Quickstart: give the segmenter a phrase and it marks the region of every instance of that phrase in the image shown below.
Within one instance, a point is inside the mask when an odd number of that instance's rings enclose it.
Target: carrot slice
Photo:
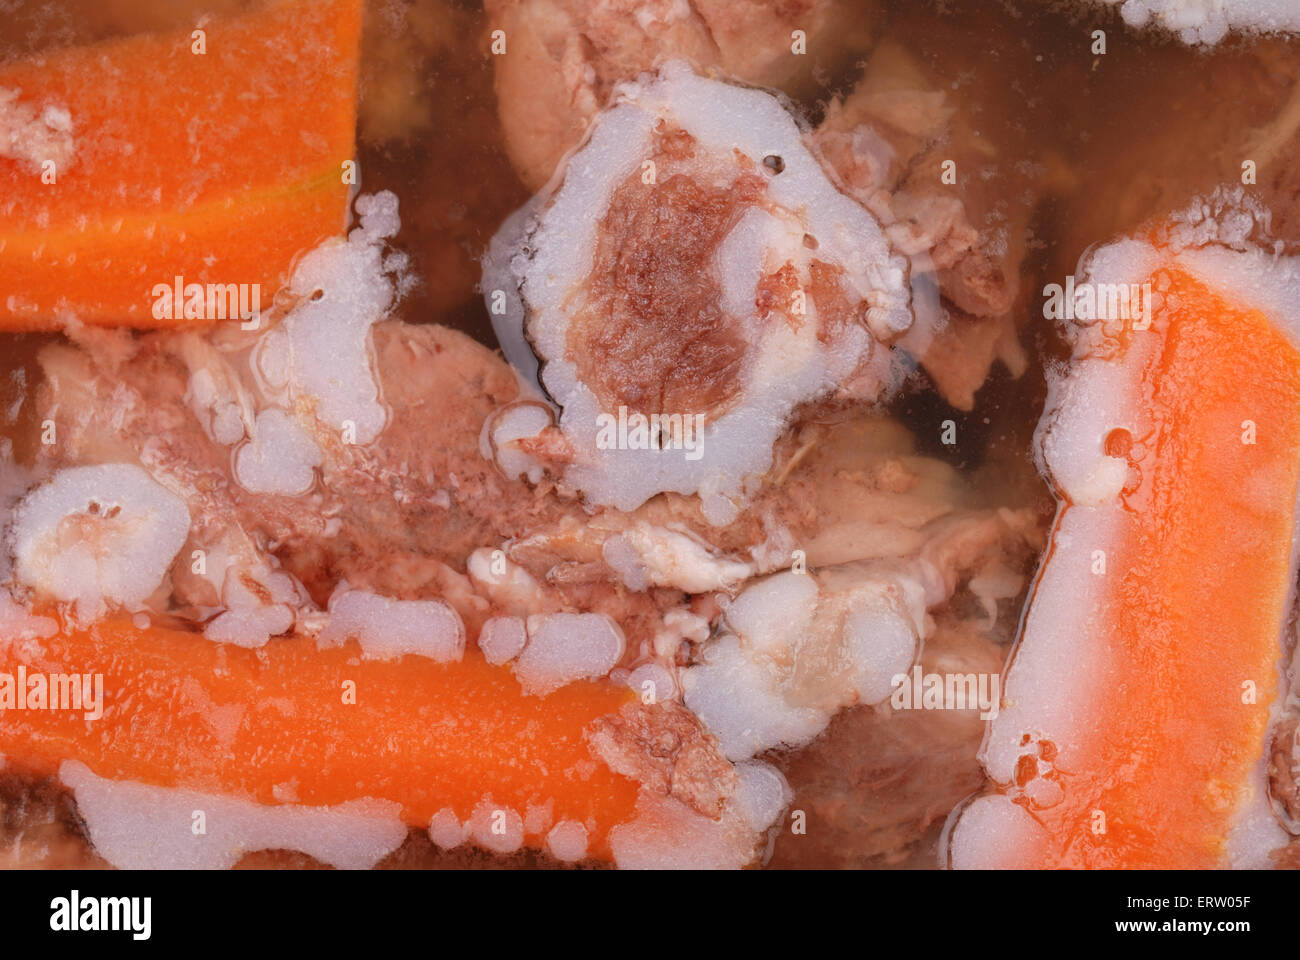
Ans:
[[[368,796],[401,804],[407,824],[426,828],[437,811],[450,806],[463,822],[484,797],[523,816],[529,804],[551,804],[552,821],[577,820],[589,827],[589,854],[608,858],[607,830],[633,818],[638,786],[594,759],[583,736],[592,720],[619,709],[633,697],[629,689],[606,682],[577,681],[544,697],[524,696],[510,669],[488,665],[472,647],[460,662],[440,663],[414,655],[391,661],[362,660],[355,645],[319,651],[310,637],[285,638],[259,651],[217,644],[188,633],[156,627],[139,630],[128,621],[105,621],[83,632],[68,632],[39,642],[0,642],[0,673],[103,674],[103,716],[87,722],[82,712],[46,709],[0,709],[0,750],[12,764],[51,775],[64,760],[79,760],[101,777],[197,790],[274,804],[276,785],[295,784],[298,803],[329,806]]]
[[[974,801],[957,822],[950,851],[957,865],[1113,868],[1205,868],[1224,865],[1230,853],[1228,837],[1246,808],[1263,797],[1257,775],[1278,676],[1293,566],[1291,556],[1300,473],[1300,350],[1264,313],[1231,302],[1171,262],[1152,285],[1165,293],[1155,328],[1125,331],[1105,366],[1123,373],[1100,394],[1076,395],[1066,403],[1105,405],[1105,391],[1121,391],[1113,409],[1144,426],[1101,437],[1107,456],[1129,460],[1122,490],[1098,503],[1065,502],[1007,680],[1004,709],[992,724],[984,760],[1001,791]]]
[[[92,323],[167,326],[203,321],[152,316],[156,284],[259,284],[264,308],[284,280],[295,255],[344,229],[349,188],[341,165],[353,155],[362,0],[292,0],[246,16],[203,24],[205,53],[195,53],[192,32],[138,38],[75,49],[0,67],[0,91],[20,91],[17,102],[38,113],[48,107],[68,109],[74,145],[72,162],[48,184],[34,162],[0,156],[0,330],[54,327],[66,310]]]

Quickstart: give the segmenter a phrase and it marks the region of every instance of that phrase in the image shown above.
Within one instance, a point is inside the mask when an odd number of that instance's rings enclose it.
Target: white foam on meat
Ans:
[[[522,847],[524,839],[524,825],[522,817],[513,808],[495,803],[489,798],[484,798],[475,807],[465,826],[467,836],[480,846],[498,854],[513,853]]]
[[[526,627],[523,618],[512,617],[493,617],[483,623],[478,639],[478,645],[487,662],[494,665],[499,665],[511,661],[521,653],[527,641]]]
[[[782,689],[783,675],[770,664],[748,654],[734,634],[724,634],[709,643],[702,653],[702,661],[693,665],[681,674],[685,703],[718,739],[725,755],[732,760],[748,758],[763,750],[782,744],[796,746],[808,742],[825,728],[830,718],[823,710],[789,703]]]
[[[867,565],[847,565],[810,575],[784,571],[750,584],[726,609],[726,630],[703,645],[697,661],[680,674],[685,703],[718,739],[725,755],[735,762],[776,746],[802,746],[820,733],[837,710],[856,702],[879,703],[891,696],[894,678],[912,667],[926,628],[925,588],[914,574]]]
[[[581,860],[587,855],[588,835],[586,827],[578,821],[564,820],[555,825],[546,836],[546,847],[555,858],[563,862],[576,862]]]
[[[339,869],[369,869],[399,846],[408,835],[397,803],[364,798],[328,808],[289,804],[266,805],[239,798],[210,795],[191,790],[100,778],[78,761],[65,761],[58,770],[61,781],[72,790],[95,852],[119,869],[230,869],[246,854],[262,850],[298,850]],[[204,832],[196,835],[199,813]]]
[[[793,794],[785,777],[775,766],[759,761],[743,761],[735,766],[739,781],[735,800],[744,819],[755,832],[761,833],[769,829],[780,817],[793,798]]]
[[[953,869],[1012,869],[1022,866],[1028,852],[1045,841],[1045,830],[1026,809],[1001,794],[988,794],[974,799],[953,811],[946,825],[940,845],[941,861]]]
[[[486,459],[494,460],[503,474],[512,479],[525,478],[536,485],[545,473],[543,464],[519,445],[517,441],[534,438],[555,423],[550,407],[540,402],[524,401],[510,404],[495,411],[485,422],[481,450]]]
[[[644,703],[656,703],[677,698],[678,691],[673,672],[661,662],[649,662],[640,665],[629,672],[626,678],[626,684],[635,691]]]
[[[26,495],[14,510],[10,533],[16,581],[39,594],[70,605],[74,617],[84,624],[100,618],[110,605],[137,609],[161,584],[169,566],[189,534],[190,516],[184,501],[152,479],[148,473],[131,463],[65,468]]]
[[[257,415],[249,441],[240,447],[235,456],[234,473],[241,486],[253,493],[296,495],[309,491],[315,482],[315,470],[322,462],[322,453],[305,428],[283,410],[272,407],[263,410]]]
[[[354,442],[367,443],[376,438],[388,421],[373,368],[371,327],[384,318],[406,285],[403,262],[386,252],[386,241],[400,228],[397,197],[387,190],[355,200],[360,223],[345,240],[329,239],[300,258],[288,283],[288,293],[299,300],[279,325],[260,340],[253,362],[267,389],[286,388],[294,406],[306,405],[322,423],[340,435],[347,431]]]
[[[465,839],[465,829],[452,808],[442,808],[434,814],[429,825],[428,832],[431,841],[440,848],[446,850],[454,849],[462,844]]]
[[[465,644],[465,628],[460,616],[445,602],[433,600],[396,600],[361,590],[343,590],[330,599],[328,622],[316,639],[320,647],[339,646],[349,638],[358,640],[365,659],[389,660],[408,655],[421,656],[440,662],[461,660]]]
[[[528,643],[514,664],[514,671],[526,694],[543,695],[579,679],[595,679],[606,676],[617,664],[624,654],[626,642],[621,629],[606,615],[593,613],[556,613],[530,616],[527,621]]]
[[[247,648],[262,647],[273,636],[287,633],[295,622],[295,611],[302,602],[299,586],[293,577],[260,561],[237,557],[217,548],[209,557],[208,574],[211,582],[218,585],[224,609],[204,626],[204,636],[215,642],[228,643]]]
[[[753,858],[755,837],[745,826],[725,818],[721,822],[710,819],[670,797],[643,790],[639,793],[635,819],[610,829],[608,841],[616,863],[620,869],[739,869],[749,864]]]

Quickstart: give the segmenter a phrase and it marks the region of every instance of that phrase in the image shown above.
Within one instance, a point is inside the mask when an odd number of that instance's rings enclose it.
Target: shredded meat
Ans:
[[[84,835],[73,797],[57,780],[8,769],[0,773],[0,866],[7,868],[70,868],[88,869],[105,867],[105,862],[94,853]]]
[[[735,322],[721,311],[719,283],[709,265],[714,253],[745,207],[762,198],[766,183],[757,174],[742,174],[734,183],[719,187],[703,184],[678,169],[691,155],[691,138],[682,131],[666,131],[655,159],[659,178],[654,185],[643,184],[639,170],[616,190],[600,231],[591,273],[585,285],[587,304],[569,323],[566,354],[608,412],[625,405],[632,413],[723,413],[739,391],[738,377],[747,343]]]
[[[756,290],[755,305],[759,317],[764,320],[775,310],[783,313],[794,330],[798,330],[802,323],[802,318],[793,312],[791,308],[796,292],[801,290],[797,270],[792,262],[787,261],[780,269],[760,277]]]
[[[1281,721],[1273,737],[1269,759],[1270,791],[1274,800],[1281,804],[1287,815],[1293,823],[1300,824],[1300,741],[1297,736],[1300,731],[1300,717],[1292,714]]]
[[[716,738],[704,730],[698,719],[686,709],[669,701],[651,706],[638,703],[628,704],[618,714],[602,717],[594,723],[589,738],[593,751],[613,770],[636,780],[644,786],[672,797],[713,819],[721,815],[724,803],[737,787],[737,776],[734,769],[721,753]]]
[[[1300,869],[1300,840],[1294,840],[1270,854],[1277,869]]]
[[[504,30],[508,41],[507,55],[492,57],[501,126],[510,158],[528,189],[536,191],[550,179],[565,154],[577,145],[592,118],[607,102],[613,86],[670,59],[686,59],[702,71],[715,66],[728,75],[763,86],[782,89],[791,96],[820,95],[823,90],[800,68],[802,57],[791,55],[792,31],[804,30],[808,50],[823,68],[833,70],[865,48],[877,27],[876,0],[863,0],[850,4],[824,0],[603,0],[485,0],[490,28]]]
[[[824,343],[832,340],[853,323],[861,323],[869,306],[864,299],[855,304],[851,303],[845,292],[842,280],[843,269],[815,258],[810,265],[811,282],[810,295],[817,309],[819,322],[818,337]]]
[[[1019,202],[1006,206],[1005,177],[967,176],[960,184],[943,182],[943,164],[952,161],[960,170],[992,170],[997,148],[970,125],[969,115],[979,111],[960,103],[941,80],[897,44],[884,44],[873,53],[861,82],[847,97],[833,101],[813,139],[848,191],[876,215],[894,246],[932,270],[942,296],[942,316],[928,319],[936,325],[935,335],[921,349],[920,361],[947,402],[960,409],[973,409],[975,391],[983,384],[994,361],[999,359],[1017,376],[1026,364],[1017,340],[1013,307],[1031,208]]]
[[[517,398],[517,380],[499,356],[450,328],[385,322],[373,331],[377,368],[392,418],[376,444],[327,446],[320,484],[301,497],[248,493],[230,475],[231,451],[208,437],[187,400],[189,370],[182,359],[186,335],[96,338],[85,349],[59,344],[39,355],[45,376],[36,403],[38,418],[56,421],[59,443],[38,450],[48,467],[136,461],[185,498],[192,520],[190,539],[172,568],[169,612],[193,620],[219,603],[211,581],[191,572],[191,551],[233,544],[250,560],[273,560],[299,580],[315,605],[322,608],[339,582],[399,599],[443,598],[457,610],[473,637],[484,620],[502,611],[466,575],[468,556],[477,549],[505,545],[538,529],[580,527],[589,520],[579,505],[545,483],[535,488],[503,475],[479,453],[481,425],[496,408]],[[680,603],[681,593],[665,590],[635,593],[611,588],[607,577],[580,576],[577,564],[553,573],[543,567],[528,612],[590,611],[607,614],[622,625],[633,657],[660,627],[662,611]]]

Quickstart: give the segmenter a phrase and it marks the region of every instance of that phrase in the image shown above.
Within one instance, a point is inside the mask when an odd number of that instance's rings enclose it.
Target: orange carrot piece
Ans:
[[[199,323],[203,320],[154,318],[152,289],[181,276],[185,283],[259,284],[264,309],[287,275],[295,255],[344,230],[349,186],[343,182],[343,162],[353,158],[362,0],[291,0],[247,16],[204,24],[206,53],[194,53],[191,32],[137,38],[59,52],[0,68],[0,90],[20,90],[19,102],[39,112],[48,106],[68,108],[76,150],[71,164],[47,184],[31,164],[0,156],[0,329],[41,329],[58,324],[60,311],[71,311],[87,322],[149,327]]]
[[[0,641],[0,672],[16,676],[20,665],[30,672],[104,675],[103,715],[89,723],[79,711],[25,709],[0,710],[0,750],[10,762],[39,773],[54,773],[63,760],[79,760],[101,777],[192,789],[275,804],[275,785],[295,784],[298,803],[328,806],[367,796],[399,803],[410,826],[426,827],[437,810],[450,806],[463,822],[484,797],[523,815],[528,805],[552,803],[552,820],[574,819],[589,825],[591,854],[608,858],[607,830],[633,817],[638,785],[596,761],[583,737],[590,722],[627,704],[632,692],[607,682],[575,682],[545,697],[525,696],[509,668],[491,666],[471,647],[461,662],[440,663],[414,655],[391,661],[362,660],[355,644],[320,651],[309,637],[278,639],[260,651],[216,644],[194,634],[155,627],[139,630],[126,621],[105,621],[83,632],[67,633],[37,643]]]
[[[1024,851],[1030,865],[1078,868],[1208,868],[1222,865],[1229,828],[1260,757],[1275,689],[1289,587],[1297,489],[1300,485],[1300,352],[1262,313],[1233,304],[1174,267],[1163,310],[1169,325],[1162,352],[1141,375],[1140,402],[1156,427],[1136,463],[1143,479],[1122,498],[1131,517],[1121,542],[1110,549],[1111,601],[1102,614],[1112,681],[1100,684],[1084,751],[1063,771],[1064,801],[1032,812],[1050,839],[1039,851]],[[1094,811],[1105,812],[1106,831],[1095,831]],[[1255,425],[1254,443],[1242,442],[1247,420]],[[1253,702],[1242,694],[1247,680],[1258,690]]]

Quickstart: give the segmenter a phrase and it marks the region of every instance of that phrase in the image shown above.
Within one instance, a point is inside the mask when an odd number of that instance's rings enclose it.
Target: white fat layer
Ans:
[[[648,662],[637,667],[628,673],[626,680],[627,685],[638,693],[644,703],[655,703],[677,698],[677,686],[672,670],[662,663],[656,662]]]
[[[582,860],[586,856],[588,841],[588,833],[586,827],[578,821],[564,820],[554,826],[546,836],[546,845],[549,852],[559,860],[565,862],[574,862]]]
[[[292,627],[295,618],[292,608],[282,604],[242,607],[224,611],[204,627],[204,636],[214,642],[231,644],[247,648],[257,648],[265,645],[271,637],[285,633]]]
[[[610,830],[609,843],[617,865],[623,869],[736,869],[749,865],[762,855],[762,838],[777,823],[793,795],[783,775],[773,766],[756,760],[736,764],[737,788],[725,803],[718,819],[710,819],[671,797],[644,788],[639,792],[635,818]]]
[[[771,747],[783,744],[794,746],[807,743],[823,730],[829,721],[828,713],[814,707],[791,704],[781,688],[784,677],[774,666],[750,654],[735,635],[723,634],[708,644],[701,662],[683,672],[682,682],[686,704],[718,739],[725,755],[731,760],[744,759]]]
[[[428,833],[432,842],[442,849],[447,850],[457,848],[465,839],[465,829],[452,808],[441,808],[432,818],[428,829]]]
[[[478,645],[488,663],[498,665],[505,663],[515,658],[524,648],[527,638],[524,620],[520,617],[498,617],[487,620],[482,626],[478,640]]]
[[[793,794],[783,774],[773,765],[759,761],[747,761],[735,764],[739,782],[735,799],[745,821],[755,832],[762,833],[775,823],[792,800]]]
[[[255,366],[269,390],[282,385],[294,407],[311,409],[320,422],[351,442],[368,443],[380,433],[388,420],[372,367],[371,327],[385,317],[399,291],[402,260],[394,254],[385,255],[385,241],[398,231],[397,196],[387,191],[358,198],[355,205],[361,221],[346,240],[331,239],[305,254],[297,264],[288,284],[289,294],[300,299],[276,330],[263,337],[256,351]]]
[[[1268,796],[1269,757],[1262,755],[1245,788],[1248,794],[1234,817],[1227,836],[1226,867],[1233,869],[1268,869],[1276,866],[1271,856],[1272,852],[1286,845],[1291,838],[1275,814]]]
[[[13,597],[5,584],[12,577],[9,526],[12,521],[14,505],[31,485],[34,478],[30,471],[13,461],[11,442],[7,439],[0,439],[0,637],[19,640],[49,637],[58,633],[58,623],[54,618],[33,615]]]
[[[786,572],[763,579],[746,588],[726,610],[727,622],[752,651],[778,657],[788,646],[790,637],[806,634],[810,629],[820,593],[816,580],[810,576]]]
[[[756,838],[752,830],[735,814],[725,815],[721,821],[712,820],[670,797],[642,790],[638,798],[636,819],[617,826],[609,832],[609,843],[617,865],[621,869],[738,869],[753,861]]]
[[[209,553],[208,579],[219,588],[224,610],[204,626],[204,634],[209,640],[251,648],[263,646],[273,636],[285,633],[292,627],[301,598],[296,581],[288,574],[270,567],[260,561],[233,556],[220,545]]]
[[[535,437],[554,424],[554,417],[549,407],[541,402],[525,401],[510,404],[494,412],[485,423],[481,445],[481,451],[486,459],[493,459],[503,474],[512,479],[526,478],[532,484],[540,482],[544,473],[543,465],[533,456],[520,447],[516,441]]]
[[[1045,830],[1028,811],[1002,794],[991,794],[979,797],[953,811],[946,826],[940,849],[941,862],[954,869],[1012,869],[1023,865],[1031,849],[1045,841]]]
[[[918,654],[918,634],[914,621],[894,602],[888,585],[882,584],[873,589],[861,591],[851,604],[844,622],[843,641],[845,653],[855,666],[851,679],[852,686],[861,702],[872,704],[888,699],[893,689],[893,677],[906,672]]]
[[[309,491],[315,482],[315,470],[322,462],[321,451],[305,428],[279,408],[268,408],[257,414],[252,437],[236,453],[234,464],[235,475],[241,486],[253,493],[296,495]]]
[[[647,590],[651,586],[646,565],[642,557],[622,535],[614,534],[607,537],[602,544],[602,559],[614,571],[629,590],[640,592]]]
[[[1111,4],[1121,4],[1121,15],[1127,24],[1134,27],[1158,26],[1176,33],[1184,43],[1212,45],[1219,43],[1230,31],[1249,33],[1300,32],[1300,7],[1292,0],[1104,0]]]
[[[710,507],[709,518],[726,523],[719,501],[742,496],[744,478],[770,467],[773,445],[797,404],[829,392],[867,361],[888,370],[886,350],[874,350],[871,332],[892,338],[910,325],[905,261],[894,254],[872,215],[832,185],[789,111],[771,94],[701,77],[681,63],[669,63],[656,75],[618,87],[614,105],[598,119],[586,144],[570,159],[554,195],[540,202],[530,224],[512,220],[489,257],[485,290],[491,312],[496,291],[522,296],[493,314],[508,355],[520,354],[524,336],[511,325],[522,323],[535,351],[546,362],[540,379],[563,410],[559,424],[579,455],[563,477],[591,502],[631,510],[658,492],[698,493]],[[806,233],[817,239],[816,258],[843,268],[846,288],[869,303],[865,326],[852,324],[832,343],[819,342],[811,297],[808,321],[794,332],[784,323],[770,323],[754,341],[742,373],[742,399],[716,421],[705,422],[699,456],[689,451],[603,448],[597,440],[602,409],[567,357],[568,318],[578,301],[574,293],[591,272],[597,235],[614,192],[654,153],[654,129],[661,120],[678,125],[697,139],[701,177],[735,176],[737,149],[759,170],[764,156],[780,155],[785,168],[767,184],[774,212],[745,214],[716,254],[726,304],[742,312],[737,319],[751,334],[759,331],[752,292],[760,272],[790,261],[805,268],[812,255],[802,240]],[[513,284],[500,263],[513,248]],[[526,357],[517,366],[525,373],[534,366]],[[664,411],[693,417],[698,411]]]
[[[1109,588],[1108,577],[1094,573],[1094,550],[1106,551],[1107,570],[1122,569],[1122,559],[1112,554],[1112,547],[1123,535],[1125,525],[1132,522],[1119,506],[1073,507],[1062,513],[1053,534],[1051,551],[1033,590],[1022,639],[1014,651],[1003,687],[1003,704],[989,729],[981,757],[992,780],[1010,786],[1018,759],[1026,751],[1036,751],[1039,739],[1056,744],[1060,769],[1071,770],[1087,740],[1093,706],[1100,691],[1116,679],[1105,655],[1109,630],[1105,617]],[[1027,734],[1032,742],[1021,743]]]
[[[1095,551],[1108,551],[1129,521],[1116,502],[1129,476],[1126,461],[1104,454],[1105,439],[1112,429],[1124,428],[1137,443],[1150,429],[1134,391],[1134,370],[1142,370],[1160,350],[1159,300],[1164,292],[1158,278],[1162,264],[1175,264],[1237,302],[1264,312],[1300,345],[1300,259],[1278,257],[1249,243],[1266,214],[1235,193],[1221,191],[1174,215],[1168,254],[1142,241],[1124,239],[1097,249],[1086,258],[1080,271],[1084,281],[1096,284],[1133,284],[1153,280],[1156,320],[1151,331],[1131,338],[1125,365],[1116,364],[1107,357],[1107,338],[1118,331],[1111,320],[1072,327],[1075,358],[1068,370],[1049,376],[1049,396],[1037,435],[1040,462],[1060,492],[1074,504],[1059,520],[1049,560],[1035,589],[1025,631],[1036,640],[1017,647],[1004,689],[1009,704],[994,721],[986,747],[986,766],[994,780],[1009,783],[1018,751],[1016,744],[1023,733],[1038,734],[1058,744],[1066,770],[1080,734],[1086,729],[1087,705],[1105,665],[1083,670],[1068,668],[1082,656],[1097,656],[1106,643],[1099,615],[1104,608],[1103,577],[1093,573]]]
[[[512,808],[495,803],[488,797],[477,804],[465,826],[467,836],[481,847],[499,854],[508,854],[516,851],[523,845],[525,829],[523,818]]]
[[[38,593],[72,605],[75,618],[85,623],[99,618],[109,605],[137,608],[160,586],[172,561],[187,537],[191,518],[183,500],[153,480],[143,469],[127,463],[61,469],[47,482],[29,493],[15,508],[11,530],[15,579]]]
[[[340,645],[351,637],[359,641],[364,658],[380,660],[396,659],[406,655],[422,656],[440,662],[456,661],[462,657],[465,644],[465,628],[458,614],[446,602],[430,600],[396,600],[359,590],[347,590],[334,596],[329,606],[329,621],[318,637],[318,644],[323,647]]]
[[[527,694],[544,695],[573,681],[585,678],[596,679],[607,675],[617,664],[625,652],[626,642],[621,630],[608,616],[592,613],[557,613],[530,616],[527,621],[528,643],[514,664],[515,673]]]
[[[747,331],[752,335],[758,332],[753,311],[759,281],[764,273],[782,264],[768,264],[767,249],[773,246],[790,247],[789,238],[781,236],[790,229],[787,225],[762,208],[752,207],[745,212],[720,243],[715,256],[714,266],[721,280],[722,306],[727,314],[740,318],[747,324]],[[802,231],[796,241],[802,244]]]
[[[1133,439],[1144,435],[1139,404],[1133,402],[1132,378],[1123,368],[1099,358],[1085,358],[1076,363],[1073,376],[1051,380],[1046,408],[1054,413],[1040,428],[1040,456],[1061,493],[1073,503],[1083,506],[1093,506],[1114,501],[1129,480],[1129,463],[1123,458],[1106,454],[1106,438],[1115,430],[1126,430]]]
[[[339,869],[368,869],[399,846],[408,834],[397,803],[366,798],[331,807],[259,804],[253,801],[127,781],[119,782],[100,778],[78,761],[65,761],[60,768],[60,780],[72,790],[95,851],[119,869],[229,869],[247,853],[275,849],[298,850]],[[205,833],[195,833],[200,814]]]
[[[232,446],[245,436],[244,410],[240,401],[251,401],[248,395],[235,378],[222,377],[220,383],[216,377],[222,371],[213,364],[200,366],[190,365],[191,372],[187,385],[185,399],[210,438],[221,445]],[[204,355],[198,363],[210,362],[215,351],[204,351]],[[180,342],[188,346],[196,341],[187,339]]]
[[[1183,252],[1176,260],[1212,288],[1229,293],[1232,299],[1241,305],[1264,313],[1300,348],[1300,257],[1283,257],[1255,248],[1245,251],[1229,250],[1217,244]]]
[[[836,710],[855,702],[878,703],[890,697],[894,677],[907,671],[915,660],[926,628],[925,588],[918,573],[865,565],[854,565],[822,571],[818,576],[788,572],[776,574],[748,586],[726,610],[727,630],[703,646],[700,661],[681,673],[685,703],[718,739],[726,757],[742,761],[774,746],[802,746],[822,731]]]

